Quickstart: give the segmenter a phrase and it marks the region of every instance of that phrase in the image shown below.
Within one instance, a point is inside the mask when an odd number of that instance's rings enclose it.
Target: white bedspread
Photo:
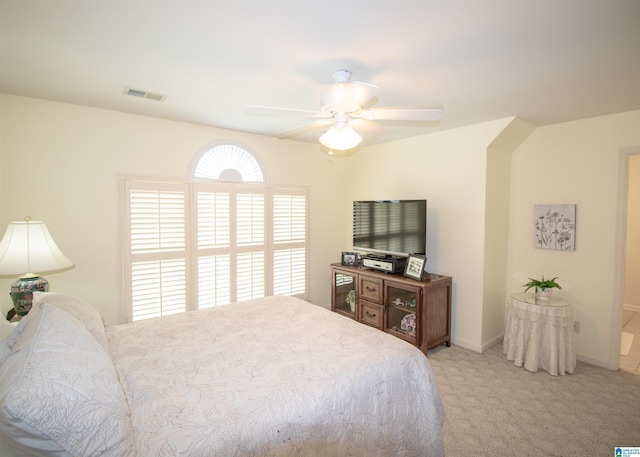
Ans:
[[[441,433],[444,415],[434,378],[426,357],[410,344],[314,305],[289,297],[268,297],[264,299],[106,328],[111,352],[131,409],[139,456],[381,456],[444,456]]]

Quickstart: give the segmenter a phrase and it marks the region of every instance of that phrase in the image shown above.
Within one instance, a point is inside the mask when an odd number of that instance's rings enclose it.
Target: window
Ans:
[[[187,182],[169,182],[161,181],[124,179],[125,224],[124,261],[127,320],[131,321],[205,308],[272,295],[292,295],[304,297],[307,278],[307,189],[264,185],[261,167],[248,151],[236,145],[220,145],[205,151],[192,169],[192,179]]]
[[[186,188],[184,184],[137,182],[125,181],[125,189],[128,199],[125,217],[128,235],[124,246],[126,255],[125,272],[128,288],[127,303],[131,303],[130,320],[136,320],[186,311],[187,275],[188,261],[187,263]]]
[[[239,146],[230,144],[221,144],[206,150],[197,161],[192,173],[192,177],[198,179],[251,182],[258,182],[262,183],[264,181],[261,167],[253,155],[246,150]],[[239,180],[234,174],[239,174]],[[235,179],[229,179],[230,174]]]
[[[197,241],[194,247],[194,256],[197,260],[198,303],[200,308],[213,306],[265,296],[268,289],[265,270],[267,250],[267,186],[247,186],[216,183],[194,183],[192,188],[196,204]]]
[[[274,295],[280,295],[303,294],[305,290],[306,276],[306,252],[305,248],[306,232],[306,195],[300,192],[289,192],[281,189],[273,195],[272,204],[273,226],[272,233],[274,255],[272,269],[274,273]]]

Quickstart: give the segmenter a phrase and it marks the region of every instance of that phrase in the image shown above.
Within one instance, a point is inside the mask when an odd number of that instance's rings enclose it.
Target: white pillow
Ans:
[[[44,303],[38,312],[28,319],[12,351],[0,368],[0,443],[13,449],[19,455],[57,455],[90,456],[94,455],[127,456],[135,455],[134,437],[130,419],[130,412],[114,366],[108,354],[83,325],[67,312]]]
[[[7,344],[10,349],[14,347],[25,327],[28,321],[32,319],[39,311],[39,307],[33,306],[28,314],[22,317],[11,333],[9,335],[7,339]]]
[[[44,303],[54,306],[67,312],[80,321],[94,337],[104,348],[109,353],[108,342],[104,328],[104,323],[100,314],[93,306],[77,297],[61,293],[53,292],[45,292],[35,291],[33,295],[33,308],[39,308]]]
[[[8,339],[10,335],[16,327],[17,323],[12,323],[1,317],[0,318],[0,363],[4,362],[9,353],[10,353],[11,349],[8,345]]]

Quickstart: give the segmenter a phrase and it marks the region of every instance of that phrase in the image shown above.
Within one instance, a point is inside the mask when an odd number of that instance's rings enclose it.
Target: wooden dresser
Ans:
[[[451,306],[452,278],[435,274],[425,273],[423,280],[419,281],[408,278],[401,274],[389,274],[357,266],[345,266],[337,263],[331,265],[332,279],[331,310],[405,340],[418,347],[426,354],[428,350],[442,344],[451,345]]]

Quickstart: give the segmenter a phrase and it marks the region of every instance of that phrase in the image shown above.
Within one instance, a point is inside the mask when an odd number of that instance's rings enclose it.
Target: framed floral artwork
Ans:
[[[534,205],[534,247],[541,249],[571,251],[575,251],[576,211],[576,204],[562,204],[560,205]]]

